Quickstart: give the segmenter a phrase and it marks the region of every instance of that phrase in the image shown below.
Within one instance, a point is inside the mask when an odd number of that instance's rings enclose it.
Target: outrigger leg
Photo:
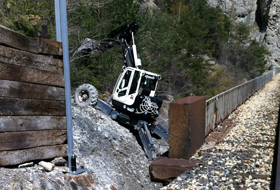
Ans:
[[[160,124],[155,121],[155,122],[151,124],[149,122],[149,124],[145,121],[139,120],[136,128],[137,129],[146,154],[149,160],[152,160],[156,158],[156,150],[154,146],[154,144],[151,137],[150,131],[154,134],[158,135],[160,138],[165,139],[168,143],[168,133]]]
[[[147,122],[145,121],[139,120],[137,124],[136,130],[137,129],[144,149],[147,156],[149,160],[152,160],[156,158],[156,154],[155,152],[156,150],[153,143],[151,136],[149,129],[148,131]]]
[[[157,135],[161,138],[165,140],[167,143],[169,140],[169,135],[166,129],[161,126],[160,124],[155,121],[154,121],[152,125],[151,123],[152,128],[150,129],[152,133],[152,134],[156,134]]]

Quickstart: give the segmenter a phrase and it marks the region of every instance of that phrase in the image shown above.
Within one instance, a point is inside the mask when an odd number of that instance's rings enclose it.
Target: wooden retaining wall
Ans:
[[[62,43],[44,39],[31,38],[24,36],[8,29],[0,25],[0,166],[13,165],[17,165],[31,160],[46,159],[62,156],[67,156],[67,141],[66,114],[65,107],[63,66],[63,61],[52,57],[62,56]]]

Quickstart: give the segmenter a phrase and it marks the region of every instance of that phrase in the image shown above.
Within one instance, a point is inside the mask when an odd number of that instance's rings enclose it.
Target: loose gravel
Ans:
[[[229,116],[229,119],[234,118],[237,123],[233,129],[228,133],[224,140],[212,148],[207,149],[202,148],[190,159],[199,160],[200,164],[191,171],[186,172],[180,176],[167,186],[162,188],[162,190],[179,189],[270,189],[275,137],[278,118],[280,95],[280,73],[274,77],[274,78]]]

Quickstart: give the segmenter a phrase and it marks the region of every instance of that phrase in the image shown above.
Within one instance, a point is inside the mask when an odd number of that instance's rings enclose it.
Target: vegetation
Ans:
[[[54,16],[55,18],[54,11],[54,3],[46,0],[2,0],[0,3],[0,24],[1,24],[18,32],[24,34],[28,36],[34,36],[34,27],[38,28],[39,32],[41,32],[41,25],[49,25],[49,33],[51,34],[51,38],[55,39]]]
[[[160,9],[140,9],[140,0],[68,0],[68,12],[69,40],[70,50],[75,48],[86,38],[98,40],[102,39],[111,31],[122,24],[137,21],[141,26],[135,37],[138,50],[141,54],[142,64],[144,69],[161,74],[163,78],[159,87],[159,94],[169,94],[179,98],[191,95],[204,95],[208,98],[243,81],[244,77],[250,79],[260,75],[266,70],[265,55],[270,54],[263,46],[249,38],[250,30],[244,23],[234,24],[228,16],[222,13],[221,9],[208,6],[206,0],[155,0]],[[107,91],[111,92],[123,65],[122,51],[119,47],[114,47],[102,54],[79,58],[71,62],[71,72],[72,86],[75,87],[83,83],[90,83],[97,87],[101,92]],[[0,24],[4,25],[29,36],[33,36],[34,27],[38,27],[43,24],[47,24],[53,40],[55,36],[54,11],[53,1],[41,0],[2,0],[0,15]]]

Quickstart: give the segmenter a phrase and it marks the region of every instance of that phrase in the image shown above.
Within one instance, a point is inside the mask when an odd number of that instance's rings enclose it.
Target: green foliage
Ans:
[[[237,23],[233,32],[234,32],[234,35],[233,36],[235,40],[239,43],[247,43],[249,39],[250,31],[250,29],[245,23],[241,22],[239,23]]]
[[[208,66],[208,75],[205,80],[205,84],[208,88],[207,89],[207,98],[209,98],[213,96],[229,89],[237,84],[236,81],[233,80],[233,76],[229,73],[227,73],[225,68],[216,64],[214,65],[212,65]]]
[[[37,27],[40,32],[42,24],[49,25],[49,31],[51,35],[54,30],[54,5],[53,1],[49,1],[27,0],[4,0],[0,2],[0,6],[3,8],[0,11],[0,24],[1,24],[16,31],[25,35],[33,37],[34,35],[34,27]],[[52,34],[51,37],[55,37]]]
[[[250,28],[241,22],[242,23],[235,24],[232,30],[230,43],[224,43],[223,48],[224,46],[223,52],[219,57],[221,65],[227,62],[231,63],[240,70],[237,72],[243,72],[244,76],[249,75],[246,79],[251,79],[256,77],[262,75],[266,69],[266,61],[265,56],[270,54],[268,50],[262,45],[254,40],[250,40]]]
[[[125,23],[130,23],[137,20],[138,17],[139,5],[132,0],[116,0],[112,1],[106,0],[101,1],[91,0],[72,0],[68,6],[68,14],[70,30],[69,40],[70,48],[75,48],[86,38],[96,39],[94,40],[102,39],[115,28]],[[99,55],[93,55],[88,57],[77,59],[71,63],[71,81],[73,88],[83,83],[90,83],[102,92],[107,91],[111,92],[117,79],[123,65],[122,50],[118,47],[114,47]]]
[[[242,68],[249,74],[251,78],[254,78],[260,76],[264,73],[266,69],[266,65],[267,61],[265,59],[265,55],[268,55],[269,53],[267,49],[265,49],[265,47],[260,45],[259,43],[254,40],[253,40],[244,52],[244,65],[242,65]]]
[[[230,33],[231,25],[229,19],[222,12],[219,8],[215,8],[208,6],[206,1],[203,0],[199,1],[191,0],[187,1],[175,0],[171,6],[170,10],[172,14],[173,19],[171,22],[172,30],[167,30],[163,33],[173,34],[170,42],[166,46],[175,47],[173,52],[170,52],[164,56],[171,56],[173,59],[168,61],[172,64],[168,67],[164,66],[160,68],[165,68],[165,72],[168,79],[165,83],[170,83],[169,91],[173,94],[180,94],[179,97],[183,97],[189,95],[206,95],[209,93],[205,84],[205,79],[208,74],[208,70],[206,68],[206,63],[203,57],[204,55],[215,56],[219,55],[221,44],[225,42]],[[167,78],[162,79],[166,80]]]
[[[140,29],[135,37],[139,54],[141,52],[142,67],[147,70],[161,74],[163,78],[159,86],[159,94],[166,94],[176,95],[176,97],[184,97],[190,95],[205,95],[209,97],[236,84],[234,82],[234,75],[226,79],[226,70],[218,68],[214,69],[206,65],[207,61],[204,57],[207,55],[212,58],[231,62],[242,72],[247,73],[252,77],[263,73],[265,64],[264,59],[265,52],[262,46],[257,43],[251,43],[249,37],[250,29],[243,24],[233,25],[228,17],[222,13],[221,9],[208,6],[206,0],[194,1],[196,0],[183,1],[179,0],[169,1],[164,1],[164,10],[148,10],[142,13],[138,12],[139,8],[138,4],[130,0],[118,0],[113,3],[107,4],[103,0],[104,6],[97,9],[90,8],[88,5],[89,1],[80,1],[79,8],[70,13],[72,29],[70,40],[74,48],[82,40],[86,37],[97,39],[101,39],[112,30],[121,25],[127,22],[138,21],[141,25]],[[113,48],[108,51],[98,56],[92,56],[89,58],[78,60],[72,63],[73,72],[72,83],[75,86],[85,82],[91,83],[102,91],[112,91],[115,82],[119,74],[121,66],[123,65],[121,49]],[[214,82],[209,82],[209,72],[218,72],[213,78]],[[218,81],[222,81],[226,84],[223,85]],[[227,59],[223,58],[227,54]],[[220,76],[221,80],[217,80]],[[229,39],[232,39],[229,44]]]
[[[247,75],[249,79],[261,75],[266,69],[265,56],[270,53],[257,42],[250,39],[250,28],[243,23],[235,24],[231,22],[231,18],[224,14],[220,8],[209,7],[206,0],[159,0],[155,1],[161,9],[139,11],[140,0],[70,0],[67,5],[69,40],[70,51],[78,46],[86,38],[100,40],[113,30],[121,25],[137,21],[141,26],[135,37],[138,51],[141,55],[142,68],[163,75],[157,93],[174,95],[174,97],[179,98],[191,95],[203,95],[210,97],[235,85]],[[122,48],[114,47],[99,55],[93,55],[89,57],[82,57],[71,62],[71,83],[74,88],[83,83],[91,83],[101,92],[107,91],[111,92],[123,65]],[[54,1],[40,0],[2,0],[0,4],[0,24],[4,25],[23,34],[30,36],[34,36],[34,26],[40,30],[42,24],[48,25],[52,39],[54,39]],[[208,65],[208,59],[215,60],[219,65]],[[230,15],[235,16],[235,11],[233,7]]]

